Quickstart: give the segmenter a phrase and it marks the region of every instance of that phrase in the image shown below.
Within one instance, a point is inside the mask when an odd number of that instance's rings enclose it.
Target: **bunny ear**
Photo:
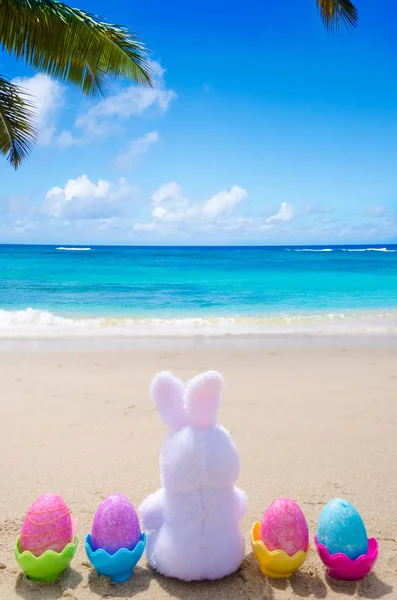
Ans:
[[[223,387],[223,380],[221,374],[215,371],[208,371],[196,377],[189,382],[187,386],[187,412],[190,423],[198,427],[209,427],[215,425]]]
[[[184,405],[184,393],[185,391],[183,383],[169,372],[160,372],[154,378],[151,385],[151,396],[156,408],[162,419],[169,429],[173,431],[177,430],[187,424],[187,417]]]

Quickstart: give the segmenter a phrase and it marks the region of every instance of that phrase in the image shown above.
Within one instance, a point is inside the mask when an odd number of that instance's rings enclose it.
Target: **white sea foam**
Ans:
[[[329,248],[324,248],[326,249],[294,249],[295,252],[333,252],[333,249]]]
[[[56,315],[48,311],[29,308],[25,310],[15,311],[0,310],[0,339],[48,338],[93,337],[177,337],[200,336],[251,335],[309,334],[313,335],[376,334],[397,333],[397,310],[389,311],[374,311],[351,313],[327,313],[298,315],[294,314],[282,314],[257,317],[183,318],[170,319],[119,317],[99,317],[73,318]]]
[[[367,248],[355,249],[343,248],[340,250],[348,252],[389,252],[394,253],[392,252],[397,252],[397,250],[393,249],[381,248]]]
[[[370,248],[326,248],[322,249],[316,248],[306,248],[292,249],[293,251],[298,252],[332,252],[340,250],[346,252],[389,252],[393,253],[397,251],[396,249],[378,248],[368,247]],[[286,250],[291,251],[291,248]]]
[[[56,250],[69,251],[89,251],[92,249],[89,247],[57,247]]]

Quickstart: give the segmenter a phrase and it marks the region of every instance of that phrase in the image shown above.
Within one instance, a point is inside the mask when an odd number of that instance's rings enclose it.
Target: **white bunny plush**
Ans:
[[[154,378],[151,388],[152,399],[162,419],[171,431],[163,444],[160,457],[161,478],[163,487],[145,499],[139,508],[143,527],[148,532],[146,552],[149,564],[161,574],[187,581],[219,579],[232,573],[240,567],[245,555],[245,545],[239,522],[244,518],[247,506],[245,492],[233,486],[239,475],[239,455],[230,435],[222,426],[217,424],[217,416],[223,385],[222,375],[214,371],[209,371],[194,378],[185,385],[167,372],[161,372]]]

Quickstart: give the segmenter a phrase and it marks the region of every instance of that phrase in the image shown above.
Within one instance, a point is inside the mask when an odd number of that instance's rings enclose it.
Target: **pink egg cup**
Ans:
[[[360,556],[354,560],[342,553],[331,555],[325,547],[317,541],[317,536],[314,540],[317,551],[323,563],[327,569],[328,576],[336,580],[354,581],[363,579],[371,570],[377,560],[378,554],[378,543],[376,538],[368,538],[368,553]]]

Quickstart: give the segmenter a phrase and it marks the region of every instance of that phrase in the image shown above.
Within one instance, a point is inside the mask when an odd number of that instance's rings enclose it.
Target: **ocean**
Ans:
[[[397,245],[368,246],[246,247],[114,247],[20,246],[0,246],[0,338],[27,337],[110,336],[264,334],[302,333],[307,334],[382,333],[397,332]]]

